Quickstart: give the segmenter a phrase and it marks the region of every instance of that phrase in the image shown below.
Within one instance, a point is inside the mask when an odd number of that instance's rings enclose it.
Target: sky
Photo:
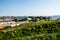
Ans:
[[[60,15],[60,0],[0,0],[0,16],[47,16],[56,15]]]

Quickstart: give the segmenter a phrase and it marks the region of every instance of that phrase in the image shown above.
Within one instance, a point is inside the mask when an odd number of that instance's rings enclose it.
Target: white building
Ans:
[[[31,18],[27,18],[27,20],[33,20]]]

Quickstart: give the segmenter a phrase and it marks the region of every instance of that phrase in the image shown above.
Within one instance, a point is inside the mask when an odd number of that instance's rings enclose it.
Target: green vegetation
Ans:
[[[60,21],[45,21],[44,23],[40,22],[32,23],[34,22],[30,23],[22,24],[20,26],[13,28],[9,28],[1,30],[0,31],[0,40],[60,40]]]

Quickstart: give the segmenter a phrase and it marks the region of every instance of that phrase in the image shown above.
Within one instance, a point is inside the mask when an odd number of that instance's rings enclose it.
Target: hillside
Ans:
[[[55,19],[53,20],[60,18],[60,15],[55,15],[50,17],[52,18],[50,19]]]
[[[2,30],[0,30],[0,40],[59,40],[60,39],[60,21],[51,21],[51,22],[50,21],[45,21],[45,23],[42,23],[42,22],[37,22],[37,23],[26,23],[26,24],[22,24],[21,25],[17,27],[17,26],[15,28],[7,28],[7,29],[2,29]],[[3,30],[5,30],[4,32]],[[13,29],[13,30],[12,30]],[[11,31],[10,31],[11,30]],[[6,32],[5,31],[6,31]]]

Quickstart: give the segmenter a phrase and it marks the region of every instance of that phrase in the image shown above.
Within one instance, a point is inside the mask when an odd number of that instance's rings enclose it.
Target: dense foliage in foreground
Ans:
[[[10,28],[15,30],[10,31],[6,29],[4,30],[8,32],[5,32],[1,30],[0,31],[0,40],[60,40],[60,21],[51,21],[53,22],[48,22],[40,23],[42,22],[36,23],[29,23],[23,24],[17,27],[13,28]],[[8,29],[9,29],[9,28],[8,27]]]

